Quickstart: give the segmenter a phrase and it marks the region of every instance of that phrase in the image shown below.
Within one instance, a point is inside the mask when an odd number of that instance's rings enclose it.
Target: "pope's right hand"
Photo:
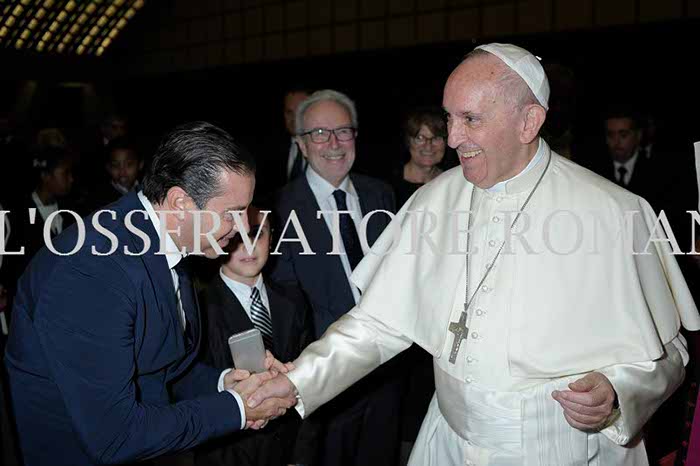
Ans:
[[[282,399],[290,403],[290,407],[295,405],[297,401],[297,389],[284,373],[280,374],[261,385],[249,398],[247,407],[254,408],[265,405],[269,400]]]
[[[296,397],[274,397],[264,400],[264,402],[251,405],[250,398],[254,393],[268,382],[275,379],[273,372],[268,371],[261,373],[252,375],[248,378],[237,383],[234,389],[241,397],[244,403],[247,422],[245,427],[257,430],[265,426],[267,422],[285,414],[286,410],[296,404]]]

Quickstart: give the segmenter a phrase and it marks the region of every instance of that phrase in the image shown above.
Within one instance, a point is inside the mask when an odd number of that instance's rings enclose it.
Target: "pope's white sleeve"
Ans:
[[[684,367],[688,360],[687,344],[682,335],[678,334],[675,339],[664,346],[665,353],[659,360],[632,364],[622,364],[610,366],[599,371],[609,379],[617,394],[619,403],[620,415],[612,424],[601,431],[609,439],[619,445],[625,445],[636,436],[644,425],[660,406],[682,383],[685,373]]]
[[[308,346],[294,363],[295,369],[286,375],[297,388],[300,400],[296,408],[302,417],[307,416],[323,404],[336,396],[377,367],[410,346],[412,341],[374,318],[362,312],[360,307],[356,307],[330,326],[321,339]]]

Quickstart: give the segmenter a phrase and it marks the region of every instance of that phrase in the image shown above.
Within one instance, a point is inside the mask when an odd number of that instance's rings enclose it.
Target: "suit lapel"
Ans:
[[[385,208],[387,206],[382,206],[378,198],[377,193],[366,188],[365,184],[359,179],[352,174],[350,176],[358,196],[361,212],[363,217],[372,211]],[[377,222],[377,218],[385,214],[380,213],[373,217],[367,224],[367,240],[369,245],[372,246],[381,233],[383,228],[389,222],[383,223]]]
[[[273,328],[273,335],[275,354],[278,359],[283,358],[288,359],[286,352],[287,348],[285,343],[289,341],[290,337],[289,333],[291,329],[292,313],[289,308],[289,301],[273,286],[266,282],[266,289],[270,304],[270,312]]]
[[[215,282],[216,291],[221,297],[222,308],[220,310],[222,322],[230,334],[238,333],[255,327],[235,295],[218,275]]]
[[[185,342],[180,319],[178,313],[176,295],[171,272],[168,266],[166,256],[154,253],[160,249],[160,240],[148,216],[138,212],[131,215],[131,220],[134,227],[148,235],[151,244],[147,252],[140,256],[147,270],[153,285],[153,291],[161,311],[168,315],[177,336],[177,348],[183,355],[185,351]],[[125,212],[140,210],[145,213],[145,208],[141,203],[135,193],[129,193],[124,200],[126,207]],[[131,245],[129,245],[130,250],[137,252],[143,249],[143,241],[132,234],[130,238]]]

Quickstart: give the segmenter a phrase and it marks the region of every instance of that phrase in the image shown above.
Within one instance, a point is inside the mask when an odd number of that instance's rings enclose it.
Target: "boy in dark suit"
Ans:
[[[290,361],[296,358],[313,338],[308,307],[300,291],[294,288],[281,286],[263,279],[262,270],[268,260],[271,240],[271,230],[269,221],[258,209],[251,207],[247,211],[250,226],[249,239],[256,246],[249,255],[239,233],[232,241],[228,249],[229,254],[219,272],[205,289],[200,300],[207,323],[207,333],[204,343],[204,356],[207,364],[223,369],[234,365],[227,342],[231,335],[255,328],[261,331],[266,349],[272,352],[279,360]],[[315,453],[314,428],[307,420],[302,424],[297,414],[291,413],[273,422],[262,431],[221,438],[204,446],[196,457],[198,466],[249,465],[279,466],[289,464],[311,464]]]

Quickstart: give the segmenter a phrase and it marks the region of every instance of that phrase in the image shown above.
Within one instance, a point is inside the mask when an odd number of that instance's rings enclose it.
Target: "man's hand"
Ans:
[[[247,402],[247,406],[251,408],[255,408],[259,405],[264,405],[266,400],[275,399],[282,399],[292,402],[291,406],[295,406],[297,392],[296,388],[288,378],[284,374],[280,374],[275,377],[258,388],[250,397]]]
[[[295,405],[297,401],[294,392],[289,396],[277,395],[277,391],[267,388],[264,393],[270,394],[265,399],[253,404],[249,401],[251,396],[268,383],[273,383],[277,378],[283,378],[288,381],[287,377],[283,375],[274,376],[278,373],[274,369],[270,368],[267,372],[252,375],[240,381],[238,381],[233,389],[240,395],[245,405],[246,419],[246,427],[257,430],[265,426],[267,422],[285,414],[286,410]],[[242,376],[244,371],[240,371],[238,376]],[[227,375],[232,374],[237,371],[233,371]],[[287,370],[282,364],[282,369]]]
[[[277,360],[269,350],[266,350],[265,368],[274,372],[281,373],[286,373],[295,368],[291,362],[283,363]],[[276,373],[273,375],[277,375]]]
[[[240,370],[234,369],[227,373],[224,377],[224,388],[227,390],[233,390],[238,383],[249,378],[251,374],[245,370]]]
[[[266,356],[264,364],[266,370],[270,371],[274,377],[279,373],[286,373],[294,368],[294,366],[291,362],[283,363],[276,359],[269,350],[266,350]],[[224,376],[224,388],[228,390],[234,389],[235,386],[240,382],[250,377],[250,372],[246,370],[233,369]]]
[[[616,394],[612,385],[604,374],[592,372],[568,385],[571,390],[553,391],[552,396],[564,408],[564,417],[571,426],[582,431],[598,431],[605,426],[613,412],[613,406],[616,399]]]

